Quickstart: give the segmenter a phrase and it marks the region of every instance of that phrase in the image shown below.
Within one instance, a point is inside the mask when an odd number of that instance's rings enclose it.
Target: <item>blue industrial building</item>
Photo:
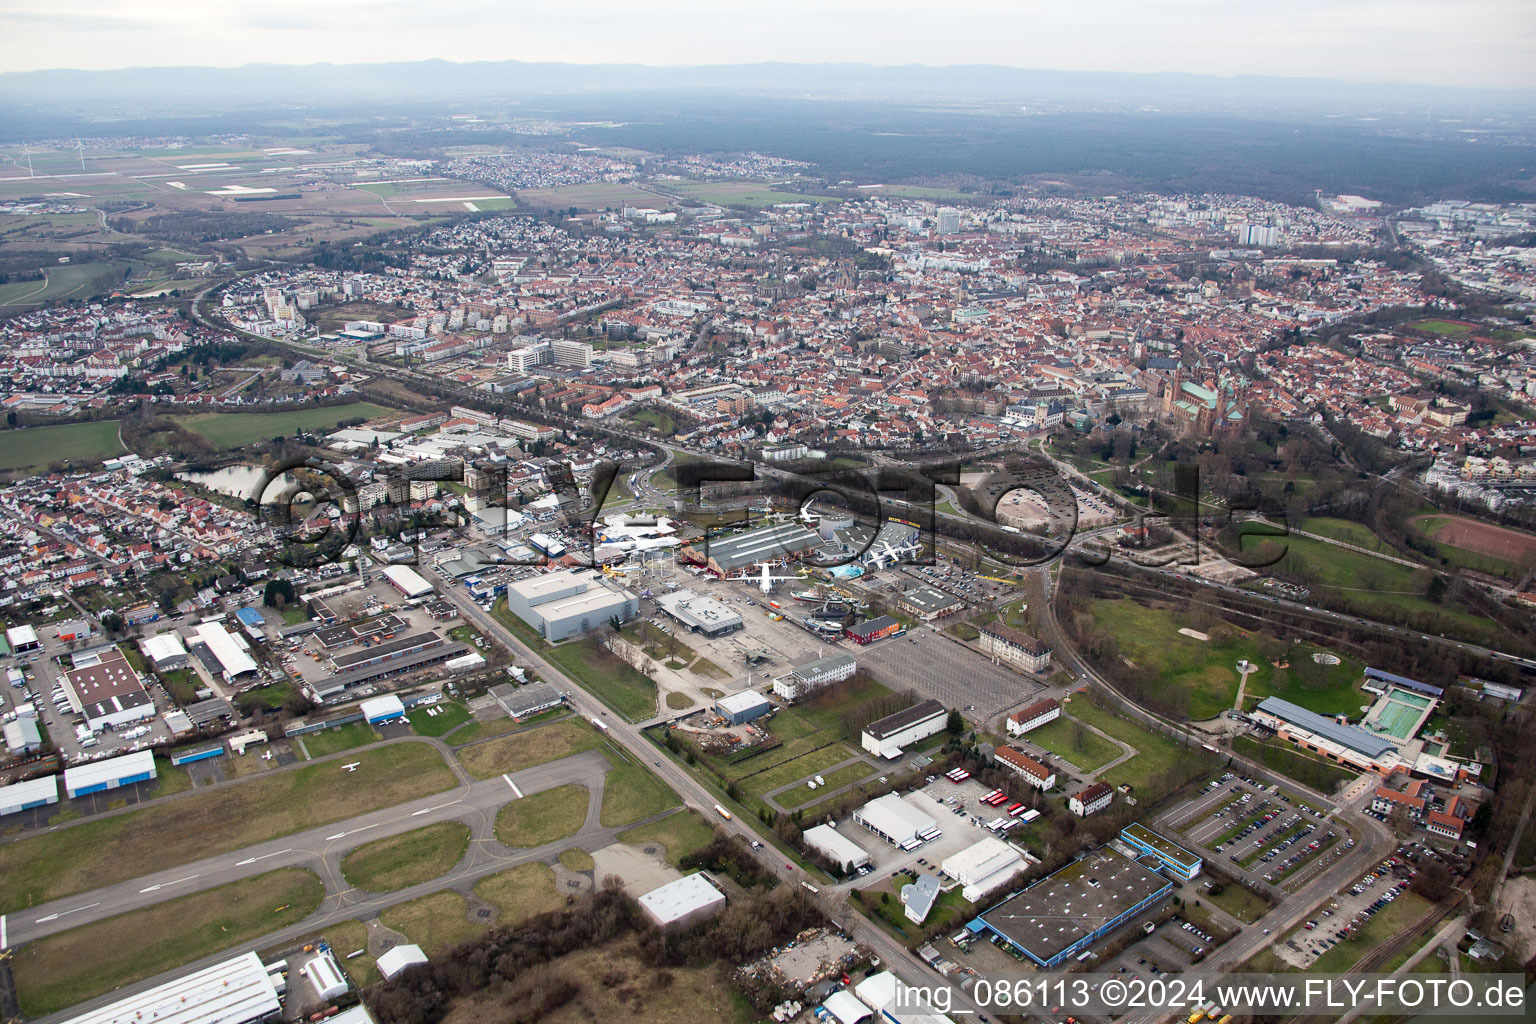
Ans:
[[[114,789],[155,778],[157,773],[152,752],[146,750],[67,768],[64,774],[65,794],[71,798]]]
[[[1202,859],[1137,822],[1123,829],[1119,838],[1139,853],[1154,858],[1162,869],[1186,881],[1191,880],[1199,875],[1203,867]]]

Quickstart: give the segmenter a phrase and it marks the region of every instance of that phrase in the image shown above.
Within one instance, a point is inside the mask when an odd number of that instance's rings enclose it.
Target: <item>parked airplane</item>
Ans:
[[[361,762],[353,762],[342,766],[345,771],[354,772],[360,767]]]

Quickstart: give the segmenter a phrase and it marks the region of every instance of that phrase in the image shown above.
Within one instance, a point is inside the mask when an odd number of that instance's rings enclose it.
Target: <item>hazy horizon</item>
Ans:
[[[868,64],[887,68],[989,66],[1035,71],[1283,77],[1388,86],[1429,86],[1508,90],[1535,89],[1536,8],[1522,0],[1475,0],[1459,5],[1413,2],[1300,0],[1281,9],[1251,9],[1212,0],[1173,0],[1156,6],[1113,0],[1092,12],[972,0],[945,7],[942,27],[934,26],[932,9],[911,4],[822,4],[791,0],[754,21],[697,0],[671,0],[643,10],[608,0],[591,0],[557,10],[505,8],[474,0],[450,0],[429,9],[392,0],[350,0],[324,5],[278,0],[255,11],[225,2],[189,7],[142,1],[65,0],[63,5],[26,0],[0,12],[0,22],[12,44],[0,58],[0,72],[124,70],[158,68],[385,64],[439,59],[459,64],[514,60],[530,63],[636,64],[659,68],[792,64]]]

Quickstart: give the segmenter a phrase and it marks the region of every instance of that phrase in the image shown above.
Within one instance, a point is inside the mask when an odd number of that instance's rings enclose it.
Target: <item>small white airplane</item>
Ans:
[[[761,570],[761,574],[755,578],[762,593],[770,596],[773,592],[774,582],[798,580],[802,578],[798,576],[778,576],[769,574],[774,564],[767,562],[756,564]]]
[[[344,770],[351,772],[355,772],[361,764],[361,762],[354,762],[342,766]]]

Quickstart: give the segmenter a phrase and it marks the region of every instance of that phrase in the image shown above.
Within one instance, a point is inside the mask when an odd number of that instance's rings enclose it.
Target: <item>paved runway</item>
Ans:
[[[456,873],[483,867],[493,870],[534,859],[526,849],[513,852],[493,839],[496,811],[515,798],[573,783],[587,786],[592,794],[583,831],[558,843],[560,849],[585,844],[584,837],[597,832],[603,780],[610,763],[595,749],[488,780],[477,780],[448,793],[440,793],[353,818],[260,843],[241,850],[185,864],[6,915],[7,942],[11,946],[184,895],[286,867],[302,867],[316,871],[326,883],[327,895],[321,909],[400,902],[399,891],[380,899],[350,888],[341,875],[340,861],[347,852],[363,844],[443,821],[462,821],[473,830],[470,851]],[[444,888],[448,883],[442,877],[428,884],[426,891]]]

